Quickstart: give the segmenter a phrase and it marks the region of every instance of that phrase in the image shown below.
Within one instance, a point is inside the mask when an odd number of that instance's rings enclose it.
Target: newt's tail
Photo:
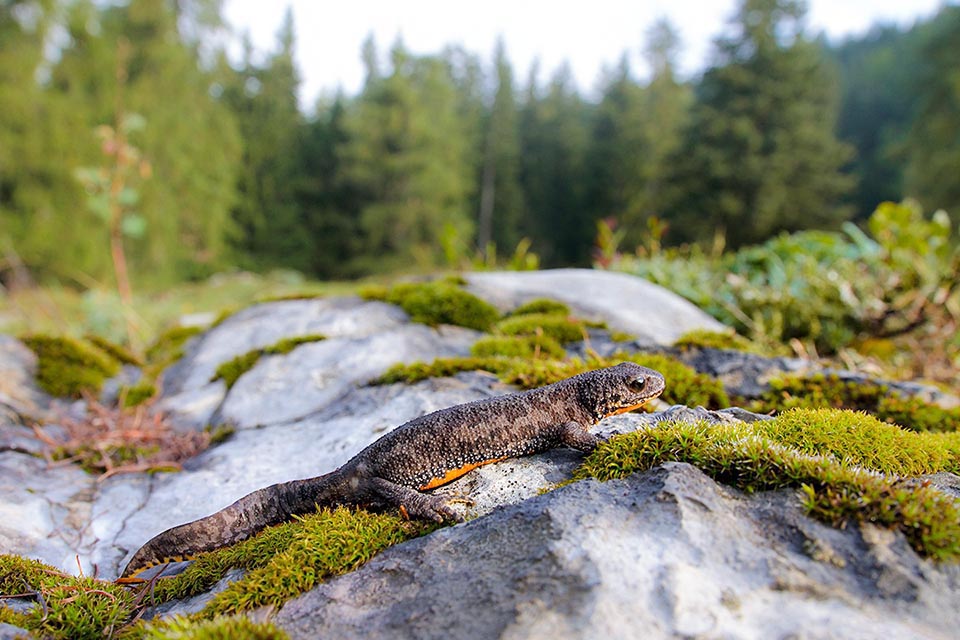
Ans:
[[[282,523],[293,516],[313,512],[317,505],[326,506],[330,504],[331,487],[334,483],[336,471],[319,477],[276,484],[253,492],[221,510],[203,518],[166,530],[151,539],[136,552],[121,574],[118,583],[134,583],[144,581],[137,575],[156,565],[189,559],[199,554],[235,544],[255,535],[267,527]]]

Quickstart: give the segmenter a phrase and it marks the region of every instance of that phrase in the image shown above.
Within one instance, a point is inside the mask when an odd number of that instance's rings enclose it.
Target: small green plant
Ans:
[[[460,285],[448,280],[441,280],[425,283],[401,283],[390,288],[378,287],[366,287],[359,294],[366,299],[379,300],[398,305],[408,313],[413,321],[433,326],[444,324],[461,326],[481,331],[488,331],[500,315],[496,308],[470,293],[462,289]]]
[[[647,469],[666,461],[689,462],[716,480],[730,484],[748,492],[793,487],[802,489],[804,505],[808,513],[835,526],[842,527],[852,522],[865,521],[902,531],[917,552],[938,560],[960,559],[960,507],[954,499],[930,487],[908,488],[891,478],[850,465],[829,455],[809,456],[759,435],[748,425],[711,425],[704,423],[662,423],[653,428],[617,436],[600,445],[574,474],[575,479],[594,478],[604,481]]]
[[[121,387],[120,391],[121,405],[125,408],[131,408],[143,404],[155,396],[158,390],[155,384],[149,380],[143,380],[134,385]]]
[[[290,352],[300,345],[324,340],[325,336],[318,334],[309,334],[309,335],[285,338],[272,345],[262,348],[253,350],[232,359],[220,365],[211,379],[211,382],[222,379],[229,390],[241,376],[254,367],[261,357],[268,355],[282,355]]]
[[[97,393],[106,379],[116,374],[120,368],[120,363],[109,354],[86,342],[79,339],[36,334],[20,337],[21,341],[37,355],[38,361],[36,376],[37,382],[42,389],[53,396],[78,398],[84,393]]]

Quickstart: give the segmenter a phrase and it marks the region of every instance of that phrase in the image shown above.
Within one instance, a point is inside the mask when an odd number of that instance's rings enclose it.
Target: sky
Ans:
[[[408,49],[417,54],[436,54],[447,44],[457,44],[489,63],[498,36],[503,38],[518,81],[525,81],[532,62],[539,59],[542,81],[567,60],[582,92],[592,96],[603,69],[613,67],[627,51],[632,67],[641,78],[647,70],[641,53],[647,28],[660,17],[668,18],[680,34],[682,49],[678,64],[681,74],[691,78],[708,63],[713,38],[721,32],[737,4],[735,0],[595,0],[587,2],[532,0],[486,0],[477,3],[446,0],[293,0],[287,3],[258,0],[225,0],[225,19],[239,33],[248,32],[257,51],[269,51],[275,48],[276,34],[288,4],[293,9],[296,32],[296,60],[302,79],[300,102],[309,110],[321,94],[331,94],[341,87],[349,96],[358,93],[364,77],[360,54],[362,42],[373,32],[383,57],[399,35]],[[907,24],[934,13],[943,0],[808,0],[807,33],[824,33],[832,40],[863,33],[877,22]]]

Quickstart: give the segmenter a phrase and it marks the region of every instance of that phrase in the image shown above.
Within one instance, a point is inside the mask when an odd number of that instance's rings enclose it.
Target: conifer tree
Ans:
[[[803,36],[804,4],[798,0],[742,0],[734,17],[730,34],[716,40],[717,61],[703,76],[682,149],[672,164],[678,171],[673,178],[676,201],[669,217],[673,224],[674,239],[709,239],[716,231],[724,232],[729,242],[735,246],[764,239],[781,230],[836,226],[848,214],[838,206],[841,196],[850,188],[850,180],[840,172],[851,151],[834,137],[836,104],[831,81],[818,47]]]
[[[946,5],[929,25],[923,52],[928,67],[920,78],[917,89],[920,104],[907,142],[908,158],[905,179],[905,189],[908,195],[918,198],[925,208],[937,209],[942,208],[953,214],[960,212],[960,63],[960,7]]]

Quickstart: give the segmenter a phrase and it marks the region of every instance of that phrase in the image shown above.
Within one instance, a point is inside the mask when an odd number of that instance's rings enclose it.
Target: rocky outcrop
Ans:
[[[795,491],[747,495],[715,483],[692,466],[670,463],[619,482],[583,481],[540,495],[568,477],[583,458],[575,451],[557,450],[480,468],[439,491],[469,502],[455,505],[470,521],[388,549],[356,572],[331,580],[274,611],[273,619],[293,637],[532,637],[832,637],[951,637],[960,622],[960,575],[957,567],[919,559],[901,535],[867,526],[836,530],[804,517]],[[68,571],[115,577],[131,553],[157,532],[215,511],[263,485],[330,472],[389,430],[414,417],[446,406],[513,391],[488,373],[470,373],[408,385],[368,386],[368,382],[394,363],[465,354],[480,334],[461,328],[414,325],[398,307],[351,298],[270,302],[239,311],[191,341],[184,357],[164,374],[161,406],[183,430],[226,421],[237,427],[234,436],[191,460],[177,473],[119,475],[98,481],[73,465],[51,465],[36,455],[42,449],[21,417],[45,413],[49,400],[31,384],[31,354],[11,338],[0,343],[0,501],[0,552],[35,557]],[[568,301],[576,311],[636,335],[641,342],[665,345],[687,330],[720,326],[679,298],[629,276],[579,270],[528,274],[473,274],[469,287],[505,307],[539,296]],[[303,344],[286,354],[264,356],[231,387],[211,379],[220,364],[254,349],[308,333],[325,335],[325,340]],[[754,420],[762,417],[734,410],[714,413],[677,407],[661,413],[619,415],[600,424],[601,434],[645,428],[658,419]],[[203,606],[201,599],[167,605],[151,614],[188,611]],[[957,490],[957,477],[942,473],[934,484]],[[739,368],[718,364],[728,376],[752,370],[750,362]],[[601,348],[604,337],[598,334],[590,347]]]

